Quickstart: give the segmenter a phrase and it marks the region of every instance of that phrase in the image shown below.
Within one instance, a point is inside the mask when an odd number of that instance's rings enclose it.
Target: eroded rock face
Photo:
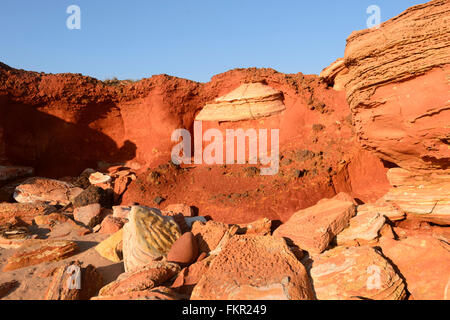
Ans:
[[[388,177],[392,186],[391,190],[383,197],[386,202],[397,206],[408,215],[408,217],[434,223],[447,225],[450,224],[450,170],[444,171],[418,172],[410,171],[399,168],[394,168],[389,170]]]
[[[406,238],[399,241],[382,238],[379,243],[384,255],[390,259],[397,267],[406,280],[408,290],[414,299],[419,300],[450,300],[450,248],[449,244],[429,236],[422,235]]]
[[[450,150],[449,146],[450,132],[449,122],[450,116],[449,93],[450,52],[448,48],[450,44],[450,26],[448,22],[450,14],[450,3],[446,0],[435,0],[424,4],[411,7],[398,16],[382,24],[379,29],[371,29],[355,32],[348,38],[344,61],[348,73],[345,87],[348,101],[352,109],[355,128],[364,147],[375,152],[381,158],[397,164],[403,168],[424,169],[445,169],[449,167],[450,159]]]
[[[155,260],[166,256],[172,245],[182,234],[179,227],[172,218],[163,216],[156,210],[149,209],[145,207],[133,206],[128,216],[129,222],[124,225],[123,246],[125,269],[128,272],[145,265]]]
[[[338,247],[328,251],[314,258],[313,266],[310,272],[316,296],[320,300],[338,300],[361,299],[390,300],[400,300],[406,298],[405,284],[401,278],[395,271],[391,264],[378,252],[373,248],[366,246],[361,247]]]
[[[291,241],[300,248],[314,254],[323,252],[334,238],[338,234],[348,226],[350,220],[355,214],[355,205],[351,202],[334,199],[324,199],[314,206],[300,211],[296,213],[285,223],[276,229],[273,234],[276,237],[283,237]]]
[[[298,261],[289,249],[284,240],[271,237],[245,235],[232,237],[225,247],[211,263],[208,269],[193,290],[191,299],[196,300],[296,300],[303,300],[314,299],[310,283],[304,265]]]
[[[246,83],[224,96],[217,98],[214,103],[207,104],[195,118],[199,121],[237,121],[255,119],[272,115],[277,114],[285,110],[282,93],[263,83]]]
[[[78,251],[78,247],[76,243],[72,241],[60,240],[28,240],[17,250],[15,254],[8,258],[7,262],[3,269],[4,272],[39,264],[45,262],[58,261],[70,257]]]
[[[67,205],[79,194],[83,191],[81,188],[77,188],[67,182],[44,178],[34,177],[27,180],[16,187],[14,194],[14,198],[17,202],[22,203],[44,202],[53,205]]]

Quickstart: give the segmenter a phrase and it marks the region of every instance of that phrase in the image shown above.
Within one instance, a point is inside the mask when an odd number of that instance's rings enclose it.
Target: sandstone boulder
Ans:
[[[121,229],[124,225],[126,221],[125,219],[117,218],[113,217],[112,215],[108,215],[103,219],[99,232],[103,234],[111,234],[115,233]]]
[[[27,180],[16,187],[14,194],[14,198],[17,202],[22,203],[44,202],[53,205],[68,205],[72,200],[74,198],[84,190],[78,188],[66,182],[51,179],[34,177]]]
[[[446,300],[450,299],[450,248],[449,244],[429,236],[421,235],[422,236],[410,237],[398,241],[391,239],[380,239],[380,245],[384,255],[390,259],[397,267],[406,280],[407,287],[413,298],[417,300]]]
[[[69,257],[78,252],[78,247],[75,242],[62,240],[37,240],[33,239],[25,242],[23,244],[12,256],[8,258],[6,264],[3,269],[4,272],[10,271],[46,262],[58,261]]]
[[[361,247],[339,247],[325,252],[318,256],[314,257],[313,265],[310,271],[316,296],[318,300],[338,300],[361,299],[386,300],[400,300],[406,298],[405,284],[401,278],[396,272],[391,264],[377,251],[373,248],[366,246]]]
[[[144,207],[134,206],[128,216],[129,222],[125,224],[123,238],[123,249],[125,266],[125,270],[128,272],[145,265],[155,260],[166,256],[172,245],[181,235],[180,229],[171,217],[166,217],[161,215],[158,210],[154,210]]]
[[[304,300],[313,299],[313,294],[307,273],[304,267],[291,252],[283,239],[278,239],[268,236],[260,236],[245,235],[232,237],[224,248],[211,263],[208,269],[193,290],[191,300]]]
[[[333,199],[327,199],[320,202],[314,206],[297,212],[285,223],[276,229],[273,234],[276,237],[283,237],[290,241],[295,245],[300,248],[314,254],[323,252],[329,245],[334,238],[349,225],[350,220],[355,214],[355,205],[351,202],[344,201]]]
[[[74,213],[73,211],[74,219],[79,222],[80,222],[89,227],[93,227],[98,224],[101,220],[102,213],[100,204],[96,203],[94,203],[86,206],[80,207],[75,208]]]
[[[176,263],[160,262],[154,262],[128,273],[124,273],[119,276],[117,280],[102,288],[99,293],[99,296],[118,296],[128,294],[135,292],[148,290],[160,286],[173,277],[180,271],[180,267]]]
[[[192,263],[197,259],[198,255],[198,244],[196,239],[194,235],[190,232],[186,232],[179,238],[174,242],[172,246],[167,255],[167,259],[168,261],[177,263],[183,266],[188,265]]]
[[[169,215],[170,216],[172,215],[181,213],[183,216],[188,217],[193,217],[194,215],[194,211],[192,207],[185,204],[173,204],[169,205],[164,209],[162,213],[165,215]]]
[[[386,218],[381,214],[377,212],[358,212],[356,216],[350,219],[349,227],[347,228],[337,235],[336,240],[338,246],[346,245],[359,244],[365,244],[369,242],[377,239],[380,235],[380,231],[385,224]]]
[[[34,218],[41,215],[45,215],[50,214],[56,211],[56,207],[43,203],[39,203],[0,203],[0,225],[2,225],[14,218],[19,218],[23,221],[29,224],[32,224]]]
[[[217,248],[222,241],[228,236],[233,236],[237,232],[237,228],[232,228],[228,225],[220,222],[212,221],[212,220],[205,223],[199,221],[194,223],[192,227],[192,232],[196,239],[199,246],[199,252],[209,253]]]

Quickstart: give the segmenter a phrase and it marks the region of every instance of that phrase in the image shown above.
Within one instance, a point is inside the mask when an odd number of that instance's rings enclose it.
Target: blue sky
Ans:
[[[16,68],[51,73],[73,72],[92,76],[99,79],[115,77],[122,79],[139,79],[162,73],[204,82],[208,82],[211,76],[234,68],[255,67],[270,67],[285,73],[317,74],[325,67],[344,54],[346,39],[352,31],[366,28],[367,6],[378,5],[381,10],[381,20],[385,21],[397,15],[410,6],[426,2],[425,0],[270,0],[130,0],[126,1],[110,0],[42,0],[38,1],[22,0],[6,1],[0,2],[0,61]],[[67,7],[74,4],[81,8],[81,30],[70,30],[66,27]]]

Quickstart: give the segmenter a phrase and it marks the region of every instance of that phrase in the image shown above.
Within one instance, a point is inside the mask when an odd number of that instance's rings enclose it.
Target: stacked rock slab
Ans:
[[[72,200],[74,198],[83,191],[81,188],[77,188],[67,182],[44,178],[34,177],[27,180],[16,187],[14,194],[14,198],[17,202],[22,203],[44,202],[53,205],[68,205]]]
[[[389,300],[400,300],[406,298],[405,284],[389,262],[378,252],[373,248],[366,246],[361,247],[340,247],[327,251],[320,255],[314,258],[313,266],[310,272],[316,296],[320,300],[337,300],[360,299]]]
[[[278,239],[268,236],[243,235],[232,237],[224,248],[211,263],[209,268],[194,288],[191,298],[193,300],[306,300],[313,299],[313,294],[310,282],[303,264],[299,262],[290,250],[283,239]]]
[[[207,104],[195,118],[199,121],[233,121],[250,120],[269,116],[280,113],[285,110],[285,106],[283,102],[283,94],[269,86],[259,82],[257,83],[246,83],[224,96],[217,98],[214,103]]]
[[[348,227],[350,219],[355,215],[355,206],[352,202],[335,199],[324,199],[314,206],[297,212],[285,223],[276,229],[273,234],[276,237],[283,237],[293,242],[294,245],[313,254],[321,253],[327,248],[336,235]]]
[[[73,255],[78,252],[78,247],[76,243],[72,241],[60,240],[33,240],[26,240],[23,244],[12,256],[8,258],[7,262],[3,269],[4,272],[10,271],[46,262],[51,262],[65,259]]]
[[[384,196],[384,200],[388,203],[394,204],[407,214],[408,218],[412,218],[444,225],[450,225],[450,171],[440,171],[418,172],[410,171],[399,168],[393,168],[388,171],[388,178],[392,187],[388,193]]]
[[[129,222],[125,224],[123,234],[123,249],[125,269],[128,272],[145,265],[153,261],[166,256],[172,245],[181,235],[180,228],[171,217],[160,215],[159,210],[137,206],[133,206],[128,216]]]

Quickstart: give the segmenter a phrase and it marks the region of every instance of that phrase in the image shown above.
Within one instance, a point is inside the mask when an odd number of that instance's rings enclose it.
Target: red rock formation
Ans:
[[[330,197],[340,191],[355,192],[354,196],[364,201],[374,200],[374,192],[365,190],[368,184],[362,182],[353,189],[354,183],[362,178],[359,174],[341,179],[334,185],[329,183],[330,177],[340,172],[347,172],[346,164],[352,163],[359,151],[352,137],[351,125],[348,121],[349,109],[343,93],[330,90],[314,76],[305,76],[301,74],[282,74],[270,69],[237,69],[216,76],[208,83],[201,83],[160,75],[134,83],[123,82],[113,86],[91,78],[72,74],[51,75],[20,70],[0,65],[0,138],[1,162],[34,166],[37,174],[54,177],[77,175],[88,167],[96,168],[98,161],[127,164],[136,169],[156,166],[169,160],[171,148],[175,143],[170,140],[172,131],[178,128],[186,128],[192,132],[194,117],[206,104],[231,92],[245,83],[263,82],[281,94],[286,110],[274,115],[254,120],[205,124],[205,128],[216,127],[223,131],[229,128],[280,128],[280,151],[284,158],[276,181],[259,177],[249,179],[241,174],[245,166],[232,166],[230,176],[218,166],[211,171],[203,165],[175,177],[164,177],[156,188],[146,181],[146,175],[140,177],[140,182],[132,181],[122,199],[123,204],[138,202],[154,207],[153,199],[162,194],[168,203],[195,203],[199,210],[220,220],[237,223],[251,222],[264,216],[273,220],[286,220],[293,212],[312,205],[325,196]],[[384,176],[382,163],[364,169],[380,179]],[[243,195],[242,203],[226,203],[229,194]],[[117,186],[117,201],[129,182],[128,179]],[[196,184],[186,191],[179,188],[173,192],[172,186],[192,184]],[[302,158],[300,150],[307,150],[315,156]],[[257,185],[263,185],[265,190],[255,190]],[[377,190],[376,195],[380,196],[385,192]],[[288,164],[298,156],[299,160]],[[238,205],[240,210],[231,210]]]
[[[340,82],[344,79],[347,98],[352,110],[355,128],[362,145],[367,149],[375,152],[377,156],[406,168],[415,169],[449,169],[450,159],[450,127],[448,126],[450,117],[449,92],[450,52],[450,27],[448,21],[450,14],[450,3],[446,0],[435,0],[424,4],[411,7],[398,16],[382,24],[379,29],[369,29],[355,32],[348,38],[344,61],[345,67],[339,72],[348,74],[340,78]],[[323,75],[328,82],[337,74],[326,69]],[[335,64],[328,69],[338,70]]]

